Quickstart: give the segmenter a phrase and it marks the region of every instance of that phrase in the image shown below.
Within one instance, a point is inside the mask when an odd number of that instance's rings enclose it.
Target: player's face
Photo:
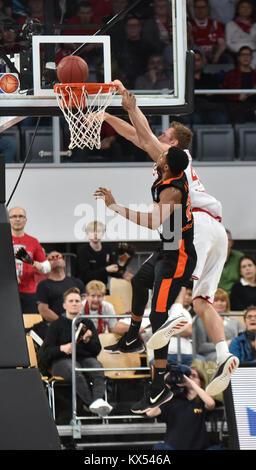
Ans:
[[[164,133],[158,137],[158,140],[162,143],[169,144],[167,145],[173,146],[177,146],[178,144],[178,142],[175,135],[175,131],[174,128],[170,127]]]
[[[163,153],[159,155],[159,157],[157,161],[157,170],[162,173],[164,169],[164,166],[167,164],[166,159],[167,152],[163,152]]]
[[[20,231],[23,230],[26,224],[27,220],[25,212],[22,208],[14,208],[10,210],[9,215],[11,228],[16,231]]]
[[[92,310],[98,310],[104,298],[104,296],[100,291],[96,290],[95,291],[91,291],[86,297],[88,301],[89,305],[89,308]]]
[[[70,293],[66,298],[66,299],[63,305],[64,309],[71,315],[77,316],[76,315],[81,312],[82,307],[82,303],[81,298],[78,294],[74,293]]]

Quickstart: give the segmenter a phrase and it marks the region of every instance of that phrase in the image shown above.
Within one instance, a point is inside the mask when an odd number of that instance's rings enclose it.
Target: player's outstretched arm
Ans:
[[[149,123],[145,124],[145,120],[140,116],[144,116],[136,104],[136,100],[135,95],[125,90],[123,94],[122,103],[123,107],[128,113],[131,121],[133,125],[136,130],[140,146],[143,150],[147,152],[150,157],[155,161],[158,161],[159,156],[162,152],[167,150],[165,146],[159,142],[158,138],[154,135],[148,124]]]
[[[160,227],[161,224],[173,213],[175,204],[181,204],[181,191],[173,187],[167,188],[161,192],[160,197],[160,202],[154,206],[152,212],[142,212],[133,210],[116,203],[116,202],[110,190],[100,187],[94,192],[95,199],[103,199],[107,207],[123,217],[136,224],[154,230]]]

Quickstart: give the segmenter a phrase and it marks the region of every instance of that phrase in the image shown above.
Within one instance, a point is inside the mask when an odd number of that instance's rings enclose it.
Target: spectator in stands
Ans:
[[[208,0],[194,0],[194,20],[191,21],[192,36],[194,41],[195,47],[201,48],[204,52],[206,56],[208,62],[215,64],[227,61],[227,57],[223,55],[226,49],[226,44],[224,32],[222,24],[217,21],[210,18],[209,13],[209,9]]]
[[[248,307],[244,314],[244,318],[245,326],[246,330],[242,333],[232,340],[229,346],[229,351],[236,355],[241,363],[252,362],[256,362],[256,308],[253,304],[252,306]]]
[[[113,306],[111,303],[104,300],[104,297],[106,293],[106,287],[104,283],[96,280],[91,280],[86,286],[86,298],[82,301],[83,306],[82,307],[81,314],[86,315],[102,315],[102,319],[92,318],[92,322],[93,322],[96,329],[99,334],[107,332],[116,333],[115,328],[117,321],[115,311]],[[110,315],[114,318],[104,318],[104,315]]]
[[[7,19],[1,23],[1,46],[3,47],[5,54],[10,54],[19,53],[26,50],[25,45],[18,40],[17,38],[18,32],[15,26],[16,26],[14,20],[10,19]]]
[[[44,23],[44,9],[43,0],[28,0],[26,3],[26,8],[27,14],[19,16],[18,19],[18,24],[23,24],[28,18],[32,19],[31,18],[36,20],[41,23]]]
[[[112,407],[103,399],[105,387],[104,382],[104,371],[102,371],[102,365],[97,359],[101,346],[97,332],[92,321],[89,319],[82,319],[76,326],[83,325],[80,336],[78,336],[76,343],[76,367],[87,368],[98,368],[98,371],[76,372],[76,383],[77,393],[85,406],[93,413],[103,416],[107,415],[112,411]],[[48,329],[47,334],[40,352],[40,358],[44,360],[44,364],[47,364],[53,375],[63,377],[67,382],[72,382],[72,322],[79,314],[81,309],[82,303],[80,292],[78,288],[69,288],[63,295],[64,300],[63,304],[64,314],[59,317],[56,321],[52,322]],[[87,379],[93,384],[89,385]]]
[[[0,21],[12,18],[13,13],[12,8],[13,8],[12,1],[13,0],[0,0]]]
[[[58,319],[58,317],[63,313],[63,295],[66,290],[72,287],[76,287],[79,288],[81,295],[85,296],[85,287],[82,281],[74,277],[66,276],[65,268],[66,264],[62,254],[56,251],[53,251],[48,254],[48,262],[50,262],[51,268],[51,272],[48,279],[46,279],[38,283],[36,294],[36,299],[38,306],[38,311],[42,317],[47,322],[51,322]]]
[[[227,72],[226,71],[222,85],[224,89],[253,89],[256,85],[256,70],[252,68],[251,64],[252,58],[252,52],[251,48],[247,46],[243,46],[237,54],[237,66],[233,69]],[[255,94],[238,93],[226,95],[227,107],[228,105],[229,118],[232,123],[241,123],[251,121],[255,121],[256,99]]]
[[[87,1],[83,1],[78,3],[76,13],[73,17],[69,18],[66,22],[67,25],[78,26],[78,28],[67,29],[63,29],[63,35],[94,35],[99,28],[98,25],[101,21],[100,18],[95,15],[91,2]],[[95,44],[88,44],[84,50],[85,51],[81,51],[80,56],[86,60],[89,66],[92,66],[100,55],[102,45],[94,43]],[[78,43],[74,45],[70,45],[70,49],[75,49],[78,47]],[[64,45],[64,50],[66,49]]]
[[[250,0],[240,0],[237,5],[235,14],[234,19],[226,24],[225,30],[225,34],[227,47],[233,54],[237,54],[243,46],[248,46],[252,51],[255,51],[256,45],[256,22],[255,7]],[[256,62],[256,56],[255,52],[253,52],[252,63],[252,67],[255,68]]]
[[[240,277],[240,270],[239,266],[240,264],[240,260],[244,255],[242,252],[235,249],[233,249],[234,241],[231,234],[230,230],[226,229],[228,240],[228,248],[226,261],[223,269],[220,281],[218,286],[224,290],[230,295],[232,286],[235,282],[239,281]]]
[[[89,0],[92,5],[94,13],[97,18],[99,22],[103,22],[104,18],[105,17],[112,14],[115,14],[120,10],[116,11],[116,5],[121,5],[121,9],[122,9],[126,6],[127,2],[127,0]]]
[[[246,330],[240,334],[235,338],[234,338],[230,344],[229,349],[231,353],[236,355],[240,361],[240,363],[252,362],[256,362],[256,307],[252,305],[252,306],[248,307],[244,314],[244,318],[245,326]]]
[[[225,106],[221,95],[208,94],[202,95],[195,95],[195,109],[193,113],[181,119],[184,123],[192,125],[195,124],[225,124],[228,122],[228,118]],[[220,89],[220,83],[214,74],[204,72],[204,68],[206,64],[206,58],[202,50],[195,50],[194,84],[195,88],[199,90],[214,89],[212,90]]]
[[[124,24],[124,37],[113,37],[112,44],[112,53],[119,67],[123,72],[127,81],[127,88],[134,89],[135,85],[135,81],[137,77],[145,73],[146,71],[148,59],[151,54],[158,51],[156,45],[151,45],[147,40],[143,39],[142,32],[142,21],[138,18],[134,16],[126,16]]]
[[[76,14],[65,22],[67,25],[78,26],[78,28],[64,29],[62,34],[69,35],[93,35],[98,29],[97,27],[93,28],[88,28],[83,25],[97,25],[99,22],[99,18],[95,15],[93,7],[91,1],[82,1],[77,4]],[[80,30],[79,25],[81,25]]]
[[[142,35],[147,41],[158,53],[163,55],[167,58],[169,56],[168,64],[171,60],[172,56],[172,17],[171,6],[169,0],[156,0],[154,3],[154,14],[153,18],[149,18],[143,21],[143,31]]]
[[[221,0],[208,0],[209,8],[209,16],[213,19],[223,24],[225,24],[233,19],[235,15],[236,5],[238,0],[228,0],[223,6],[223,1]],[[189,14],[189,17],[194,19],[194,10],[193,6],[194,0],[187,0],[187,10]]]
[[[211,445],[206,426],[206,410],[214,410],[216,401],[205,392],[205,382],[204,375],[195,366],[190,368],[190,375],[183,374],[184,383],[177,385],[173,398],[169,402],[158,407],[153,408],[145,413],[149,418],[160,417],[161,421],[167,424],[167,428],[163,443],[161,442],[157,444],[152,448],[156,450],[220,450],[220,447]]]
[[[89,241],[89,245],[83,245],[78,249],[77,258],[77,265],[78,277],[86,284],[90,281],[95,279],[103,282],[107,287],[108,281],[108,277],[118,272],[119,268],[115,260],[113,260],[113,254],[102,244],[102,240],[105,230],[104,224],[98,221],[94,221],[87,224],[85,231],[86,235]]]
[[[16,268],[22,313],[37,313],[36,294],[36,284],[34,276],[35,270],[42,273],[49,273],[51,270],[51,266],[45,255],[44,250],[37,239],[25,233],[25,228],[27,221],[26,210],[20,207],[14,207],[9,210],[9,214],[14,251],[15,255],[20,248],[24,248],[31,258],[33,262],[33,265],[29,264],[18,259],[15,259],[16,264]]]
[[[240,281],[234,284],[231,290],[230,299],[231,305],[231,309],[236,311],[243,310],[252,305],[256,305],[256,265],[255,260],[248,256],[243,256],[240,260]]]
[[[168,67],[164,60],[162,56],[157,54],[153,54],[155,55],[150,56],[148,61],[146,73],[138,77],[135,82],[135,89],[140,89],[149,90],[153,89],[160,90],[164,88],[173,88],[173,75],[171,71],[170,67]]]
[[[233,318],[228,317],[228,315],[223,315],[230,312],[230,302],[228,294],[222,289],[217,289],[215,294],[213,306],[222,319],[223,321],[225,335],[228,346],[232,339],[242,332],[246,329],[239,319]],[[208,335],[204,326],[200,318],[197,318],[193,324],[194,333],[193,338],[195,344],[194,344],[197,356],[202,360],[208,361],[212,361],[216,362],[216,352],[215,347],[212,341]]]

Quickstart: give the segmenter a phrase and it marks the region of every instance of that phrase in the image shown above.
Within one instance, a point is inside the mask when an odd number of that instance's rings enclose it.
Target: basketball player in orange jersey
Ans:
[[[102,198],[110,209],[138,225],[144,226],[150,229],[157,229],[162,227],[161,237],[161,248],[155,252],[147,262],[142,281],[147,288],[153,290],[150,318],[153,334],[168,320],[168,311],[182,288],[188,282],[194,270],[196,263],[196,254],[193,242],[193,217],[190,207],[190,199],[188,189],[188,183],[184,171],[188,164],[188,156],[183,150],[173,146],[166,151],[160,153],[157,162],[157,168],[159,172],[159,177],[154,183],[151,190],[153,201],[156,203],[151,213],[145,213],[134,211],[117,204],[110,191],[101,187],[95,191],[96,198]],[[154,371],[151,384],[148,391],[142,399],[132,407],[132,413],[141,414],[172,399],[173,393],[165,384],[164,380],[166,368],[168,349],[168,344],[154,351]],[[134,309],[133,314],[140,315],[140,300],[138,295],[137,302],[138,310]],[[177,224],[177,215],[179,211],[179,219]]]
[[[223,323],[212,304],[226,258],[227,250],[227,238],[225,230],[221,223],[222,211],[221,203],[207,193],[192,165],[192,159],[187,149],[186,151],[189,157],[189,164],[185,172],[188,180],[192,211],[194,216],[194,243],[197,254],[197,264],[193,276],[194,281],[193,294],[193,305],[195,313],[201,318],[208,333],[216,347],[217,359],[217,370],[207,389],[208,393],[213,396],[218,394],[225,390],[229,383],[231,374],[239,365],[239,359],[229,353],[224,332]],[[123,106],[128,112],[132,125],[115,116],[106,113],[105,120],[121,135],[148,153],[152,160],[156,162],[160,153],[165,152],[172,146],[177,146],[185,149],[184,145],[187,141],[189,147],[192,137],[192,132],[180,123],[174,123],[158,138],[152,133],[147,119],[131,98],[120,81],[115,79],[114,83],[119,86],[119,93],[123,95]],[[185,320],[182,316],[182,308],[184,288],[171,308],[165,325],[151,337],[148,343],[148,347],[154,349],[168,343],[171,335],[182,331],[183,327],[179,329],[174,328],[176,318],[176,326]],[[130,342],[132,336],[128,333]],[[134,276],[134,284],[136,281],[136,276]],[[181,135],[183,140],[178,140]]]

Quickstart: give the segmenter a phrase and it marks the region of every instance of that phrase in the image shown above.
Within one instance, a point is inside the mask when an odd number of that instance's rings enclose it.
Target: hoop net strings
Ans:
[[[104,114],[105,110],[112,100],[112,96],[116,93],[115,87],[111,87],[107,92],[102,93],[102,88],[94,95],[89,94],[84,86],[79,90],[79,94],[76,94],[76,90],[67,85],[63,89],[58,86],[55,92],[58,104],[64,115],[69,127],[70,135],[70,140],[69,149],[73,149],[75,147],[82,149],[86,146],[92,149],[95,147],[100,150],[101,144],[101,129],[104,118]]]

